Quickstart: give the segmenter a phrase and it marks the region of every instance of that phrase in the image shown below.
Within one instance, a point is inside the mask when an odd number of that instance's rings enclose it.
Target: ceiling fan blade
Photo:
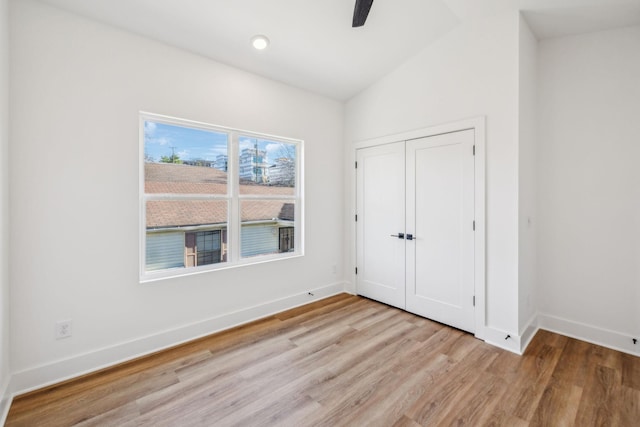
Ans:
[[[368,16],[371,7],[374,0],[356,0],[355,4],[353,20],[352,27],[360,27],[364,25]]]

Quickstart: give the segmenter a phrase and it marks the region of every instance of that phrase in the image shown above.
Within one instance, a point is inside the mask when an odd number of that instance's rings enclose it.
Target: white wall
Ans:
[[[519,81],[519,190],[518,198],[519,206],[518,220],[519,224],[519,256],[518,281],[519,289],[518,302],[519,327],[520,335],[531,335],[535,329],[535,315],[537,311],[536,290],[537,277],[536,258],[536,223],[537,219],[536,194],[537,175],[536,177],[537,112],[537,40],[524,19],[520,16]]]
[[[539,210],[538,219],[539,298],[542,326],[628,351],[639,351],[631,343],[631,338],[640,335],[640,178],[640,44],[640,26],[541,41],[539,45],[540,118],[539,137]]]
[[[478,116],[486,116],[486,192],[487,323],[490,327],[516,336],[518,332],[518,71],[518,13],[506,12],[487,19],[479,19],[465,23],[452,31],[347,103],[346,110],[346,141],[350,143]],[[349,158],[346,165],[349,175],[353,175],[353,164]],[[352,209],[345,221],[353,227]],[[353,147],[347,143],[346,152],[352,158]],[[350,260],[355,263],[353,249]]]
[[[7,403],[5,393],[10,379],[9,348],[10,333],[9,328],[9,236],[9,171],[9,162],[8,158],[9,148],[9,109],[8,90],[9,66],[8,62],[9,54],[8,38],[9,34],[8,0],[0,0],[0,163],[0,293],[0,423]]]
[[[343,106],[337,102],[283,85],[38,3],[24,0],[12,2],[11,62],[12,82],[11,184],[12,322],[13,339],[12,354],[15,388],[19,391],[143,352],[160,343],[169,344],[194,332],[206,333],[207,320],[244,309],[248,312],[231,318],[241,322],[265,303],[282,299],[286,302],[267,306],[276,310],[311,300],[306,291],[319,288],[315,298],[343,288],[340,276],[342,258],[343,175],[334,165],[342,155]],[[138,281],[139,200],[138,195],[138,114],[140,110],[305,140],[306,253],[304,257],[139,285]],[[73,338],[54,341],[54,322],[73,318]]]

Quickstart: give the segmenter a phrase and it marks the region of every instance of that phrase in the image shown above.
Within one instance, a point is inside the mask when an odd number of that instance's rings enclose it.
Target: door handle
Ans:
[[[413,240],[418,238],[412,234],[407,234],[406,237],[407,240]]]
[[[396,237],[400,239],[404,239],[405,237],[404,233],[399,233],[396,235],[389,235],[392,237]]]

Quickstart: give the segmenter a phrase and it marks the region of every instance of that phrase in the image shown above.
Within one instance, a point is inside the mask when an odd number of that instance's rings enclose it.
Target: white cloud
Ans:
[[[144,129],[145,131],[145,135],[152,137],[154,134],[157,127],[155,122],[145,121]]]
[[[254,141],[249,139],[240,139],[239,142],[239,148],[241,152],[244,149],[253,149],[254,147]]]

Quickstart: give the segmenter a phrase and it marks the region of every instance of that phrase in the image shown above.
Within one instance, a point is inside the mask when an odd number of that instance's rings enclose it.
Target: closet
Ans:
[[[474,128],[356,149],[356,289],[358,294],[470,332],[475,332],[476,316],[475,310],[476,204],[476,165]]]

